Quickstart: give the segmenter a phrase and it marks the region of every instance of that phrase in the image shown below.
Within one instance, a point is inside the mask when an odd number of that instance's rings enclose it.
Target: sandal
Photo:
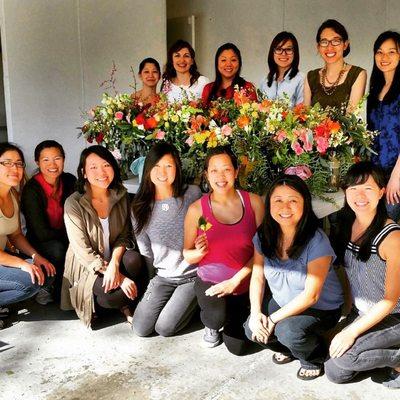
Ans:
[[[297,373],[297,378],[307,381],[309,380],[313,380],[323,375],[323,370],[322,366],[318,368],[310,368],[300,367],[300,368]]]
[[[276,353],[274,353],[272,357],[272,361],[276,364],[280,365],[289,363],[295,360],[295,359],[296,358],[291,355],[286,355],[282,353],[278,352]]]

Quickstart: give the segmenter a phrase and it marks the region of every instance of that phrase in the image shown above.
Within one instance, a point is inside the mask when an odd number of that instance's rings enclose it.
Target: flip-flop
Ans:
[[[277,352],[279,353],[274,353],[272,357],[272,361],[276,364],[280,365],[289,363],[295,360],[295,359],[296,358],[291,355],[287,355]]]
[[[297,373],[297,378],[298,378],[305,381],[313,380],[323,375],[323,370],[322,366],[319,368],[310,368],[300,367],[300,368]],[[315,374],[309,375],[307,374],[311,371],[315,371]]]

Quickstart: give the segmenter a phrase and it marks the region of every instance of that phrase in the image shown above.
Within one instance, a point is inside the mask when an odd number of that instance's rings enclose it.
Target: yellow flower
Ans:
[[[254,110],[251,114],[252,117],[254,118],[258,118],[258,113],[255,111]]]
[[[179,120],[179,116],[177,115],[172,115],[171,120],[172,122],[177,123]]]
[[[218,140],[216,135],[213,131],[210,135],[207,145],[207,148],[212,148],[217,146],[218,144]]]
[[[165,128],[169,128],[170,125],[168,121],[166,121],[164,125]]]

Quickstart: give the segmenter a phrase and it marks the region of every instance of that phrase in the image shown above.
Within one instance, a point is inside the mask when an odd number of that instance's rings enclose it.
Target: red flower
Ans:
[[[150,118],[145,119],[144,123],[144,127],[146,130],[150,130],[156,128],[158,123],[156,119],[154,117],[150,117]]]
[[[136,124],[137,123],[139,125],[144,125],[145,123],[145,117],[143,113],[139,114],[135,117]]]
[[[97,134],[96,137],[96,141],[99,145],[100,144],[103,142],[104,137],[104,133],[101,132]]]

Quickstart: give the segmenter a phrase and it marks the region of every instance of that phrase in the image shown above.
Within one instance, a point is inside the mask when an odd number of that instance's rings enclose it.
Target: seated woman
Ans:
[[[361,162],[352,166],[347,173],[344,185],[346,200],[340,225],[341,239],[338,255],[344,255],[344,264],[350,284],[355,310],[352,322],[333,338],[330,347],[330,358],[325,364],[325,369],[328,379],[336,383],[343,383],[352,380],[358,372],[387,367],[392,368],[390,375],[383,384],[390,388],[400,388],[400,268],[399,264],[400,254],[400,226],[388,218],[385,203],[385,178],[382,169],[369,162]]]
[[[240,51],[233,43],[226,43],[219,47],[215,56],[215,81],[208,84],[204,87],[202,95],[202,100],[205,107],[209,106],[210,102],[219,98],[223,98],[228,100],[233,98],[234,94],[234,90],[236,86],[240,89],[244,90],[248,98],[255,101],[257,100],[256,90],[253,84],[244,80],[240,75],[242,64],[242,60]]]
[[[326,235],[318,226],[318,221],[312,209],[311,196],[306,184],[297,176],[283,175],[273,182],[267,193],[265,207],[265,218],[254,239],[255,250],[250,290],[251,313],[245,327],[247,337],[266,347],[270,347],[276,351],[272,359],[277,364],[283,364],[298,358],[301,366],[297,374],[298,378],[304,380],[315,379],[323,373],[323,363],[327,355],[327,351],[322,334],[335,326],[340,318],[343,299],[342,289],[332,265],[335,254]],[[276,338],[275,343],[267,343],[273,334]],[[264,290],[268,284],[272,297]]]
[[[51,140],[46,140],[37,145],[34,152],[35,161],[39,167],[39,171],[26,183],[23,189],[21,199],[21,208],[26,220],[27,236],[29,242],[55,266],[57,271],[55,282],[55,296],[59,300],[66,252],[68,247],[68,241],[63,218],[65,199],[74,192],[76,179],[73,175],[63,171],[65,156],[64,149],[58,142]],[[49,292],[47,299],[43,297],[42,301],[50,301],[51,297]]]
[[[267,76],[262,81],[260,85],[260,91],[269,99],[273,100],[287,96],[292,107],[303,102],[304,94],[304,82],[305,76],[298,68],[300,59],[298,43],[296,37],[290,32],[283,31],[277,34],[272,41],[270,47],[268,55],[268,61],[269,71]]]
[[[230,352],[237,355],[243,354],[246,348],[246,340],[243,329],[243,324],[248,314],[249,299],[248,294],[253,252],[252,238],[263,218],[263,203],[258,195],[235,189],[235,180],[238,174],[238,165],[236,157],[228,147],[217,147],[209,151],[205,162],[206,176],[212,192],[205,195],[190,206],[185,219],[185,228],[184,257],[189,264],[199,264],[195,287],[198,302],[201,309],[200,317],[205,326],[204,345],[208,347],[214,347],[221,343],[221,331],[223,327],[223,341]]]
[[[195,185],[186,186],[183,182],[182,169],[179,155],[175,147],[165,142],[160,142],[153,146],[146,157],[143,176],[139,190],[132,203],[132,222],[140,252],[145,258],[150,276],[155,275],[150,281],[146,292],[136,308],[133,319],[133,331],[140,336],[147,336],[155,331],[162,336],[169,336],[173,335],[186,326],[190,320],[196,308],[197,303],[194,288],[194,279],[196,275],[196,266],[188,264],[183,258],[182,252],[183,246],[183,232],[184,218],[190,204],[201,197],[201,190]]]
[[[0,329],[6,325],[2,319],[8,316],[8,310],[6,306],[29,298],[37,294],[45,282],[45,275],[52,278],[56,272],[55,268],[50,262],[40,255],[36,249],[32,246],[21,232],[18,200],[12,189],[20,184],[24,174],[25,163],[22,151],[17,146],[3,141],[0,145]],[[7,240],[18,250],[29,256],[28,260],[5,251]]]
[[[304,89],[304,103],[307,105],[313,105],[318,103],[323,107],[347,108],[350,112],[358,104],[365,92],[366,81],[367,77],[366,71],[357,66],[347,64],[344,59],[350,52],[350,45],[348,33],[344,26],[339,22],[333,19],[328,19],[322,23],[318,30],[316,35],[317,49],[325,64],[323,68],[316,69],[308,72],[305,82]]]
[[[69,243],[66,259],[61,299],[61,308],[66,310],[75,309],[78,316],[88,328],[91,324],[95,307],[121,310],[130,322],[131,318],[130,306],[143,290],[143,272],[141,256],[136,252],[128,250],[132,245],[131,225],[129,215],[129,200],[127,192],[122,183],[118,164],[110,152],[104,146],[97,145],[86,148],[82,151],[77,172],[77,191],[66,200],[64,217]]]
[[[145,106],[154,104],[158,101],[159,97],[157,93],[157,85],[160,79],[161,73],[160,66],[158,62],[153,58],[144,58],[139,65],[139,71],[138,76],[142,83],[142,88],[131,95],[133,99]]]
[[[185,98],[192,100],[196,100],[200,98],[204,87],[209,81],[207,77],[201,75],[197,68],[195,57],[195,51],[189,43],[183,40],[178,40],[169,48],[167,56],[167,61],[162,78],[162,83],[161,92],[165,94],[169,103],[180,102]]]

